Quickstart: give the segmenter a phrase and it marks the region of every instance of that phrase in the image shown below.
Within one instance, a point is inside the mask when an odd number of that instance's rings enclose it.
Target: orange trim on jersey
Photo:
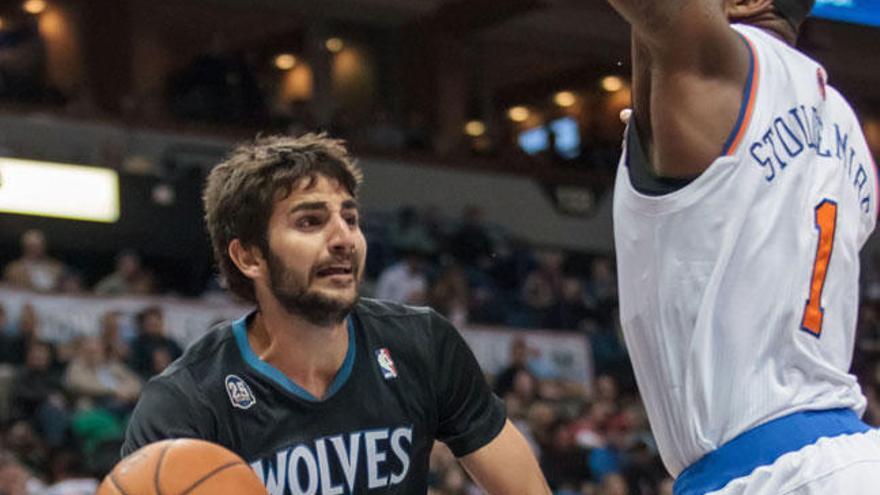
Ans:
[[[744,100],[742,104],[741,111],[735,127],[723,151],[722,155],[727,156],[731,156],[735,154],[748,128],[754,110],[760,71],[757,52],[752,42],[745,35],[740,35],[746,43],[750,56],[750,72],[744,94]]]

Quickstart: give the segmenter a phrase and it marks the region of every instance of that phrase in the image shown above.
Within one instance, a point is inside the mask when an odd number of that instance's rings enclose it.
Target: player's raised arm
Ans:
[[[729,25],[724,5],[728,3],[721,0],[608,0],[611,5],[630,23],[639,41],[645,43],[654,56],[665,65],[672,64],[688,64],[698,61],[695,57],[709,50],[717,50],[720,44],[722,49],[735,36]],[[740,0],[733,3],[768,2],[771,0]]]
[[[633,102],[635,123],[649,162],[654,172],[661,176],[686,178],[698,175],[721,154],[725,143],[735,125],[742,101],[743,89],[748,78],[750,62],[749,50],[743,39],[730,25],[731,20],[750,18],[772,8],[772,0],[609,0],[610,4],[633,26]]]

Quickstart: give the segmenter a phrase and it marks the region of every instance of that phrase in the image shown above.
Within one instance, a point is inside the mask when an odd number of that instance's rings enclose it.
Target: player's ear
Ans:
[[[264,261],[262,254],[257,246],[245,246],[237,237],[228,244],[227,252],[231,260],[242,273],[247,277],[251,279],[258,278],[263,271]]]
[[[728,18],[732,21],[737,21],[756,17],[769,12],[773,12],[774,8],[773,0],[725,0],[725,8]]]

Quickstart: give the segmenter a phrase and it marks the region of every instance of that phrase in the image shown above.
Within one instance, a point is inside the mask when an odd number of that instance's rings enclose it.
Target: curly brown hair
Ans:
[[[210,171],[203,193],[206,226],[210,235],[215,259],[221,275],[232,293],[244,300],[253,303],[257,303],[252,280],[241,273],[228,254],[228,245],[236,238],[246,247],[257,246],[264,254],[268,253],[268,222],[275,203],[286,198],[302,179],[308,179],[306,187],[310,187],[320,175],[336,180],[355,198],[363,177],[361,170],[346,148],[343,141],[330,138],[323,134],[309,133],[298,137],[280,136],[259,137],[252,142],[238,146],[227,158]]]

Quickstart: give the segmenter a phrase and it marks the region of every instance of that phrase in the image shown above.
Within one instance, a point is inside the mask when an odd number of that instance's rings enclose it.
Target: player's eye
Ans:
[[[308,215],[298,218],[295,225],[299,228],[304,228],[306,229],[316,227],[321,225],[322,220],[319,216],[315,215]]]
[[[344,219],[348,224],[349,225],[353,227],[358,225],[359,223],[359,216],[356,214],[349,214],[344,216]]]

